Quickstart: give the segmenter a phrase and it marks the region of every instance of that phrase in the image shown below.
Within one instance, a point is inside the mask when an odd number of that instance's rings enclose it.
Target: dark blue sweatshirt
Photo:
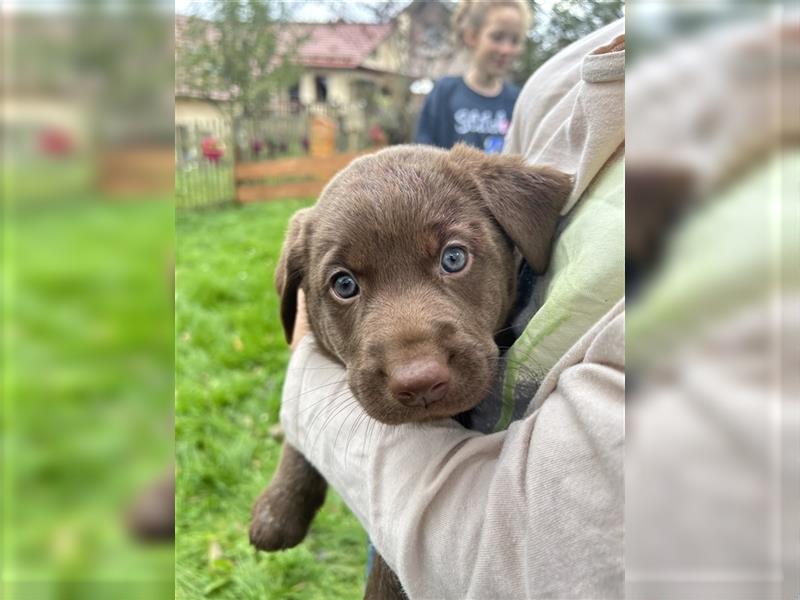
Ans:
[[[505,82],[500,93],[494,97],[486,97],[470,89],[461,77],[444,77],[438,81],[426,99],[418,124],[415,139],[416,143],[427,144],[449,149],[456,143],[461,141],[490,153],[496,153],[502,150],[504,138],[511,120],[513,108],[519,93],[519,88]]]

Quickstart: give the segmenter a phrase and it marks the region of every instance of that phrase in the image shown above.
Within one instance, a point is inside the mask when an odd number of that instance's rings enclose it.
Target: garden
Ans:
[[[257,553],[249,543],[247,534],[252,503],[269,480],[280,456],[281,438],[278,423],[281,389],[289,353],[280,323],[278,298],[272,280],[288,218],[297,210],[314,202],[311,198],[177,213],[176,222],[177,259],[176,263],[175,352],[176,382],[176,598],[356,598],[362,595],[366,557],[366,533],[332,490],[304,542],[295,548],[277,553]]]

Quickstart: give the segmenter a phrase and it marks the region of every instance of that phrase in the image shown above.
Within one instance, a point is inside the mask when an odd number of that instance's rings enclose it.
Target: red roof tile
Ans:
[[[393,26],[389,24],[364,24],[337,22],[335,23],[288,23],[280,29],[278,34],[279,40],[278,48],[288,48],[294,39],[300,40],[297,62],[305,66],[341,68],[357,68],[364,62],[380,43],[391,33]],[[176,15],[176,45],[178,49],[188,42],[185,34],[189,18],[182,15]],[[209,36],[213,36],[214,28],[213,23],[208,22]]]
[[[336,22],[338,23],[288,23],[278,30],[278,52],[284,51],[298,43],[296,63],[307,67],[352,69],[361,66],[380,43],[391,33],[393,26],[389,24],[359,24]],[[222,90],[215,90],[200,92],[176,72],[176,94],[181,96],[202,97],[218,100],[226,100],[230,98],[230,93]],[[186,34],[189,18],[181,15],[176,15],[176,51],[178,52],[190,42]],[[213,38],[216,34],[213,23],[206,21],[206,37]]]
[[[321,24],[298,24],[289,26],[293,31],[300,31],[302,41],[299,49],[297,62],[305,66],[314,67],[343,68],[358,68],[375,49],[392,31],[392,24],[321,23]]]

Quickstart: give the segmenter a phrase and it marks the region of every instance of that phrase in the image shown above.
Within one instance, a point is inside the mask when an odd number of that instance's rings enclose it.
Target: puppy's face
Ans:
[[[369,414],[384,423],[412,422],[447,417],[472,408],[485,396],[494,373],[498,351],[492,337],[504,325],[514,298],[517,265],[515,246],[521,249],[533,266],[542,269],[560,208],[570,188],[566,176],[550,171],[535,170],[512,159],[491,158],[463,147],[449,152],[412,145],[394,148],[357,160],[329,184],[316,206],[294,220],[277,277],[284,300],[284,325],[294,314],[291,297],[302,284],[313,330],[320,345],[347,366],[350,388]],[[514,239],[520,236],[537,240],[531,245]],[[540,210],[531,207],[538,194]]]

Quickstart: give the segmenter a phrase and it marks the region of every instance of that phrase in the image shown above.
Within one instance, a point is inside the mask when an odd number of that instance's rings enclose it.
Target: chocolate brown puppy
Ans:
[[[515,299],[518,268],[523,257],[536,273],[546,271],[555,226],[572,185],[568,176],[549,168],[528,166],[519,157],[490,156],[463,145],[447,151],[425,146],[396,146],[356,160],[330,182],[314,207],[298,212],[291,221],[276,274],[276,285],[281,298],[281,317],[288,341],[293,329],[298,288],[305,293],[310,324],[319,347],[347,368],[347,378],[354,395],[370,416],[386,424],[421,422],[453,416],[473,408],[484,398],[495,375],[498,354],[493,335],[506,324]],[[324,500],[326,483],[298,451],[286,444],[277,473],[254,507],[249,539],[258,549],[275,550],[294,546],[302,540],[315,513]]]

